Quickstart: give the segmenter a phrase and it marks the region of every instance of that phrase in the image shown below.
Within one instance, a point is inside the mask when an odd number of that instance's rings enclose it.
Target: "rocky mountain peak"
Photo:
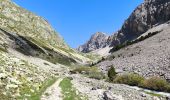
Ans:
[[[87,43],[78,47],[78,49],[79,51],[87,53],[88,52],[101,48],[105,47],[107,45],[107,41],[108,37],[105,33],[101,32],[96,32],[98,33],[93,34],[90,39]]]
[[[97,40],[98,41],[108,38],[108,37],[105,33],[101,32],[96,32],[98,33],[93,34],[90,40],[91,41]]]

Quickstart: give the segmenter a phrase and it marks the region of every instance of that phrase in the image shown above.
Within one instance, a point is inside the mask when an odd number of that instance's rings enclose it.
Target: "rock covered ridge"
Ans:
[[[129,17],[123,24],[121,29],[109,37],[104,44],[106,44],[108,46],[114,47],[116,45],[123,43],[127,41],[130,41],[137,38],[139,36],[144,33],[148,30],[157,25],[167,22],[169,19],[170,21],[170,1],[168,0],[145,0],[144,3],[143,3],[136,8]],[[88,46],[80,46],[83,47],[79,50],[81,51],[83,48],[84,47],[85,51],[87,49],[88,51]],[[94,44],[90,46],[95,48],[96,44]],[[96,48],[92,50],[94,50],[99,49],[97,48]],[[103,48],[102,46],[99,48]],[[95,41],[94,39],[93,41]]]
[[[97,49],[106,47],[107,44],[108,46],[107,39],[108,41],[108,37],[105,33],[99,32],[95,33],[95,34],[91,36],[90,40],[86,43],[85,44],[78,47],[78,51],[84,52],[85,53],[96,50]]]

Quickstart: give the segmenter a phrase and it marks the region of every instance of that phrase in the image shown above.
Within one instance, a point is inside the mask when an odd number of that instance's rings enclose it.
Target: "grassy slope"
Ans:
[[[40,97],[43,92],[47,87],[51,85],[55,82],[56,78],[52,77],[52,74],[48,73],[49,72],[44,72],[44,70],[39,69],[39,67],[29,63],[26,61],[16,58],[13,56],[6,53],[7,52],[0,51],[0,90],[0,95],[1,99],[6,100],[17,98],[19,99],[28,98],[28,100],[39,100]]]

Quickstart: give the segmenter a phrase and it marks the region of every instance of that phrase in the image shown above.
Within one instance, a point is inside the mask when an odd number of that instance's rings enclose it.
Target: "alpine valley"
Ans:
[[[122,26],[122,28],[112,35],[110,36],[102,32],[98,32],[93,35],[88,42],[75,49],[66,44],[64,40],[45,19],[15,4],[12,0],[0,0],[0,100],[170,100],[170,20],[170,0],[144,0],[144,2],[136,8]]]

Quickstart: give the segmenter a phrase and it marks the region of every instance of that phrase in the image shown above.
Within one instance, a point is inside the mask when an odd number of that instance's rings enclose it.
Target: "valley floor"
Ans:
[[[136,89],[126,85],[119,84],[115,84],[109,83],[103,80],[98,80],[89,78],[81,74],[71,74],[69,70],[70,70],[69,67],[61,65],[56,65],[44,60],[38,58],[27,56],[24,55],[12,49],[9,49],[9,53],[15,56],[20,59],[22,59],[37,66],[45,71],[46,71],[52,74],[53,72],[53,77],[55,77],[57,78],[56,82],[48,87],[42,94],[40,98],[42,100],[166,100],[164,93],[162,96],[152,95],[155,93],[148,93],[144,91]]]
[[[44,92],[44,95],[43,95],[41,100],[62,100],[63,97],[64,99],[63,100],[166,100],[166,99],[162,97],[170,96],[170,94],[168,93],[155,92],[147,90],[144,90],[140,88],[128,86],[127,85],[115,84],[109,83],[102,80],[97,80],[88,78],[78,74],[74,74],[76,75],[66,75],[68,78],[68,80],[71,76],[72,79],[70,80],[72,84],[74,89],[76,89],[76,94],[66,98],[65,97],[65,94],[62,94],[61,89],[61,87],[59,87],[59,83],[61,82],[63,78],[58,79],[55,84],[48,88],[46,92]],[[80,97],[80,99],[74,99],[78,97],[79,95]],[[78,96],[76,97],[71,97],[73,96]],[[110,98],[112,99],[107,99]],[[69,93],[68,94],[69,96]]]

